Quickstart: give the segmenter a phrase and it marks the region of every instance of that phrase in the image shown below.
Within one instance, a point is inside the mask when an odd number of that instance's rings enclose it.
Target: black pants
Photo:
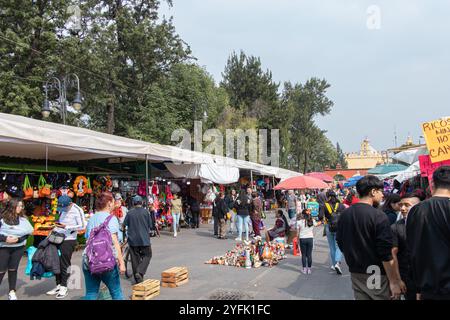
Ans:
[[[192,211],[193,221],[193,226],[197,228],[199,227],[199,215],[200,215],[199,211]]]
[[[305,269],[305,267],[311,268],[312,266],[312,258],[313,242],[313,238],[307,238],[305,239],[301,239],[299,240],[301,252],[302,254],[302,265]]]
[[[72,255],[77,245],[77,240],[65,240],[62,244],[57,247],[61,253],[60,260],[60,264],[61,274],[55,276],[56,280],[56,284],[62,286],[67,287],[67,283],[70,276],[68,273],[68,269],[71,265],[71,261]]]
[[[21,246],[19,247],[9,247],[5,248],[5,247],[0,248],[0,286],[3,279],[8,270],[8,276],[9,290],[16,290],[17,276],[17,271],[20,261],[24,254],[25,246]]]
[[[406,300],[417,300],[417,288],[414,281],[413,282],[412,277],[404,274],[401,274],[401,278],[405,284],[407,288],[407,291],[405,295],[404,296]]]
[[[144,277],[152,257],[152,253],[151,246],[138,246],[134,247],[130,246],[129,249],[130,249],[130,253],[133,275],[137,273]]]
[[[219,229],[220,219],[218,217],[214,216],[213,219],[214,217],[214,235],[217,236],[219,235]]]

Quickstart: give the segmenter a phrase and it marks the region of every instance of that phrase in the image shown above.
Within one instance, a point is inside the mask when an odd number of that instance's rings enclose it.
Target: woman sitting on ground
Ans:
[[[269,242],[274,240],[274,239],[279,237],[284,238],[289,232],[290,228],[289,223],[286,217],[283,212],[283,210],[279,209],[276,214],[276,218],[275,225],[274,227],[266,231],[266,242]]]

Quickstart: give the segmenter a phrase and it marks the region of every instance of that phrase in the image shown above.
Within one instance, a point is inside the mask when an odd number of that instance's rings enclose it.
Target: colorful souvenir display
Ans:
[[[249,245],[237,244],[234,249],[229,251],[224,256],[217,256],[205,262],[207,264],[213,264],[249,268],[257,268],[263,266],[271,267],[277,264],[281,260],[286,258],[284,244],[279,242],[274,241],[269,243],[260,241],[250,243]]]

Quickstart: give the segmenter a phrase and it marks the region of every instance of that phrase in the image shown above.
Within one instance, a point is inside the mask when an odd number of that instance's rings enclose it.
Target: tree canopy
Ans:
[[[325,79],[312,78],[303,83],[285,82],[282,87],[273,78],[271,70],[263,68],[259,56],[248,55],[243,51],[231,53],[225,65],[221,82],[217,84],[207,70],[196,63],[189,46],[176,32],[172,19],[160,16],[160,0],[65,0],[57,1],[35,0],[0,0],[0,111],[41,119],[41,110],[44,100],[43,84],[54,77],[60,78],[74,73],[79,76],[83,103],[82,112],[69,114],[67,124],[163,144],[170,144],[171,132],[182,127],[193,133],[194,121],[202,121],[204,130],[216,128],[225,133],[226,129],[280,129],[280,166],[300,171],[314,171],[339,164],[345,168],[345,159],[339,144],[335,147],[315,122],[317,117],[329,115],[334,103],[326,96],[330,85]],[[69,104],[77,91],[72,78],[67,78]],[[55,107],[58,93],[54,86],[49,86],[49,99]],[[52,112],[49,121],[60,121],[58,112]],[[168,5],[173,5],[172,0],[167,0]]]

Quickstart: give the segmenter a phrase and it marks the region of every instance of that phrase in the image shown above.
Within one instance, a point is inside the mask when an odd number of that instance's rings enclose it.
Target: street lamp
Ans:
[[[57,106],[61,114],[62,119],[64,124],[66,124],[67,110],[68,103],[67,98],[67,91],[68,87],[75,86],[76,83],[77,91],[75,97],[73,101],[72,106],[76,111],[80,110],[82,106],[82,97],[80,92],[80,88],[79,77],[75,74],[69,74],[64,76],[61,80],[55,77],[48,79],[44,86],[45,94],[45,98],[41,112],[43,117],[44,118],[48,118],[51,112],[50,105],[48,98],[48,90],[53,88],[57,90],[59,95],[58,102]],[[75,81],[72,80],[75,79]]]

